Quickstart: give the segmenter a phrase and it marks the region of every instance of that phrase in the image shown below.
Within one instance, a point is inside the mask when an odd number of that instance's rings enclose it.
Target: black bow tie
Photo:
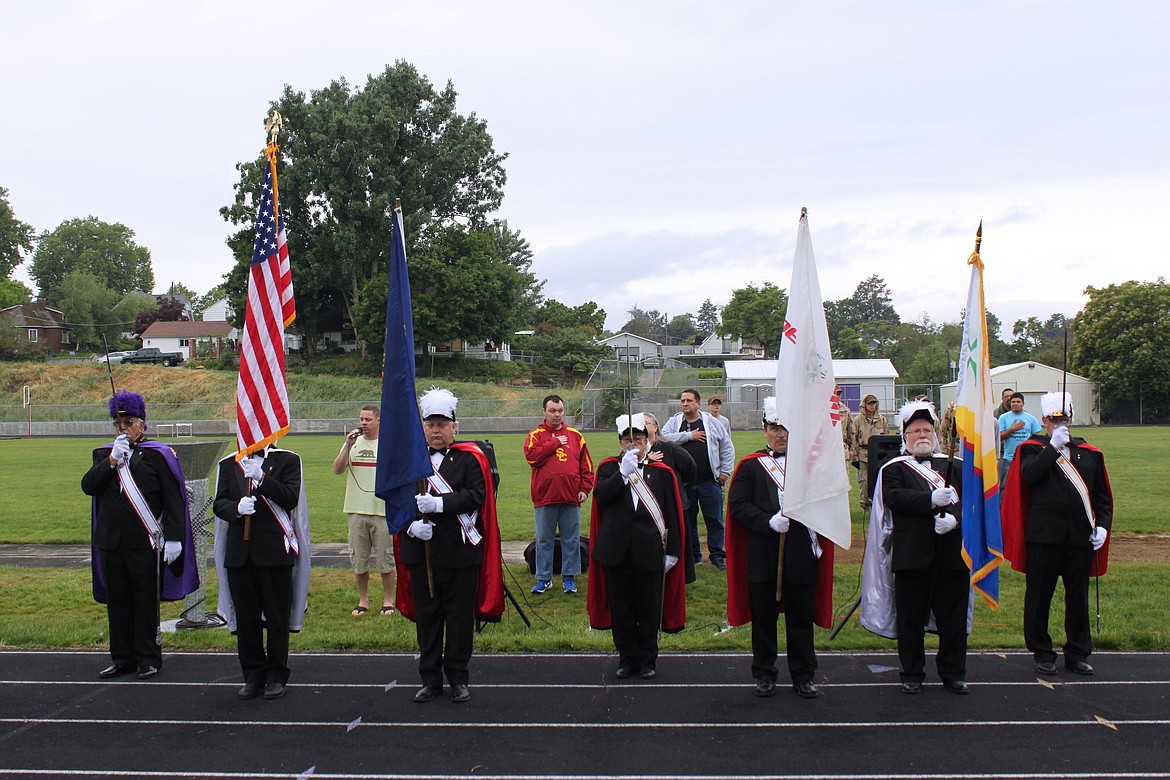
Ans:
[[[429,455],[439,454],[444,456],[447,450],[437,450],[432,448],[428,448]]]

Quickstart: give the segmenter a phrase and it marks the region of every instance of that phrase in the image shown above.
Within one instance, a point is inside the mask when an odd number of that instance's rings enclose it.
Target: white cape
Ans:
[[[892,513],[885,507],[882,491],[882,472],[892,464],[911,460],[909,455],[901,455],[887,461],[879,470],[872,500],[870,519],[863,561],[860,612],[860,621],[863,627],[880,636],[890,639],[897,639],[894,576],[892,569],[893,523]],[[973,621],[974,591],[970,590],[967,620],[967,633],[971,632]],[[931,612],[926,627],[927,631],[936,632],[934,616]]]
[[[300,494],[297,505],[290,513],[299,550],[292,572],[292,594],[289,619],[291,632],[298,632],[303,629],[306,612],[311,563],[309,517],[302,465]],[[227,569],[225,565],[228,523],[216,515],[214,538],[214,553],[218,582],[218,613],[225,621],[233,635],[237,630],[236,614],[228,583]],[[219,468],[216,472],[217,485],[213,495],[217,492]],[[222,460],[235,459],[233,453]]]

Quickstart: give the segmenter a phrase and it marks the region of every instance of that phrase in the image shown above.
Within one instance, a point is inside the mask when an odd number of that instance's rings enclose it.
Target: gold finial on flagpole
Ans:
[[[977,230],[975,248],[975,253],[978,254],[980,250],[982,234],[982,221],[981,219]]]
[[[268,144],[272,146],[276,145],[278,135],[282,127],[283,121],[280,113],[274,109],[264,123],[268,138]]]
[[[807,216],[807,207],[802,207],[801,209],[801,213],[800,218],[804,220]]]

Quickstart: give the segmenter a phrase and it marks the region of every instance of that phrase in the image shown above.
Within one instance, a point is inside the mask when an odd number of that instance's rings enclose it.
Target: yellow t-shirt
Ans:
[[[346,490],[343,512],[348,513],[356,513],[380,516],[385,516],[385,502],[377,497],[374,492],[378,445],[378,439],[370,440],[361,435],[350,449],[349,456],[349,466],[345,472]]]

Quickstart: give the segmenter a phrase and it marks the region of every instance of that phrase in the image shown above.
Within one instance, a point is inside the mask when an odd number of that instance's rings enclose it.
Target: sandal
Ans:
[[[395,611],[394,606],[383,606],[380,611],[380,615],[393,615]]]
[[[369,608],[359,605],[354,608],[351,612],[351,616],[359,616],[367,612]]]

